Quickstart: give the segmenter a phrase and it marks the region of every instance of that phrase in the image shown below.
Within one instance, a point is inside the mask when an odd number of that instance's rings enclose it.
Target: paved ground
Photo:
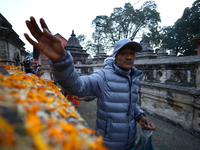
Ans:
[[[189,133],[184,131],[181,129],[175,127],[162,120],[161,120],[149,115],[146,116],[155,124],[156,129],[153,133],[153,143],[155,150],[200,150],[200,139],[194,136]],[[87,122],[89,127],[94,129],[95,128],[96,112],[96,100],[89,102],[80,102],[80,106],[78,107],[78,111],[81,115]],[[140,127],[138,124],[138,134],[140,131]]]

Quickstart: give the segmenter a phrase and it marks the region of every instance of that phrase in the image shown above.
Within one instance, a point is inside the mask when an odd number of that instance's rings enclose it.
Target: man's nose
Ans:
[[[131,54],[127,54],[126,57],[126,59],[131,59],[131,57],[132,59]]]

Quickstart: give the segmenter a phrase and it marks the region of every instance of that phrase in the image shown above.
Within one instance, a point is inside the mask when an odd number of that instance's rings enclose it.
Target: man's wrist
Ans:
[[[137,117],[137,118],[138,123],[143,116],[144,118],[144,114],[139,114]]]

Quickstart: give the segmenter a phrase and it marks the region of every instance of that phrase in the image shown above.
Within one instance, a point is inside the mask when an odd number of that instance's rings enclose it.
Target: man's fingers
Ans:
[[[36,22],[35,18],[31,16],[30,19],[30,21],[35,30],[40,37],[42,34],[42,32]]]
[[[44,30],[44,28],[48,30],[49,33],[51,33],[48,27],[43,18],[41,18],[40,21],[41,26]]]
[[[48,29],[44,28],[43,27],[43,31],[45,35],[50,41],[58,43],[61,43],[60,39],[59,39],[50,33]]]
[[[38,42],[40,38],[40,35],[34,27],[31,22],[32,21],[28,21],[27,19],[26,24],[29,30],[33,36],[34,37],[37,39]]]
[[[38,43],[37,43],[30,38],[28,34],[24,33],[25,38],[29,41],[29,43],[33,45],[34,47],[38,48]]]
[[[151,130],[155,130],[155,127],[153,123],[151,121],[150,124],[150,128]]]

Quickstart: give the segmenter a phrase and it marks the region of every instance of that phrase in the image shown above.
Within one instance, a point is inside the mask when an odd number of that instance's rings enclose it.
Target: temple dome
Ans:
[[[74,30],[72,30],[72,32],[71,36],[68,40],[68,42],[66,46],[65,47],[66,51],[68,49],[77,49],[75,50],[79,49],[77,50],[82,50],[82,47],[79,43],[78,37],[77,39],[75,33],[74,35]]]

